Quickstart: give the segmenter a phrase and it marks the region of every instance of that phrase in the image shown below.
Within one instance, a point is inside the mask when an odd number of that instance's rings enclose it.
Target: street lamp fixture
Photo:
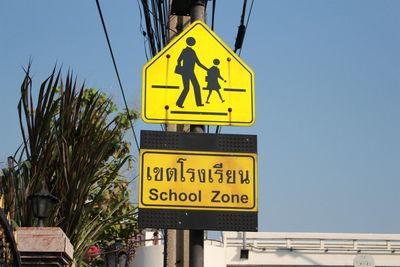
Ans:
[[[43,219],[50,217],[51,213],[52,213],[54,204],[55,204],[59,201],[58,200],[55,196],[51,195],[46,187],[44,182],[43,182],[41,191],[40,192],[35,194],[28,197],[28,199],[31,203],[31,206],[33,211],[33,215],[37,218],[39,223],[39,227],[44,227]]]
[[[106,266],[109,267],[127,267],[128,263],[128,254],[125,249],[120,240],[115,240],[115,241],[114,245],[109,247],[107,252],[106,253]]]

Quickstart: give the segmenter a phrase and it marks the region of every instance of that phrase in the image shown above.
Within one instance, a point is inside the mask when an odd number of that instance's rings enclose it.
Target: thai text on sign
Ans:
[[[248,153],[235,153],[188,151],[176,151],[145,149],[140,152],[141,159],[140,174],[140,197],[139,208],[152,208],[179,209],[183,207],[187,209],[257,211],[257,175],[256,154]]]

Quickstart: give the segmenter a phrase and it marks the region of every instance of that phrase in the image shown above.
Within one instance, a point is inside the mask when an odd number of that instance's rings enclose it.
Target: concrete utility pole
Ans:
[[[164,239],[164,267],[189,267],[189,246],[188,242],[189,238],[189,230],[184,230],[166,229]],[[169,42],[182,32],[185,27],[189,24],[189,17],[185,16],[170,16],[169,21]],[[185,125],[166,124],[166,131],[173,132],[185,132],[189,131],[189,127]],[[170,7],[171,5],[173,0],[170,0]]]
[[[171,230],[166,230],[164,254],[164,267],[177,267],[175,266],[184,267],[204,267],[204,230]],[[191,1],[190,6],[190,22],[194,22],[198,20],[203,21],[205,20],[205,0],[185,0],[187,1]],[[186,16],[170,16],[169,25],[170,29],[175,28],[176,32],[170,31],[170,40],[174,38],[185,28],[189,25],[189,18]],[[198,125],[186,125],[182,126],[178,125],[168,124],[166,126],[167,131],[178,131],[204,133],[204,126]],[[179,1],[177,0],[170,0],[170,7],[173,1]]]
[[[184,230],[166,229],[164,239],[164,267],[189,267],[189,230]],[[170,15],[169,20],[169,42],[173,39],[183,31],[190,23],[190,17],[181,15],[175,16]],[[186,132],[190,131],[190,126],[186,125],[166,124],[166,131],[173,132]],[[172,0],[170,0],[170,7],[172,4]]]
[[[204,23],[205,17],[205,0],[192,0],[191,13],[191,21],[192,23],[198,20],[203,21]]]
[[[204,267],[204,230],[190,230],[189,238],[190,242],[189,249],[189,263],[190,267]],[[191,13],[191,21],[192,23],[198,20],[203,21],[205,20],[205,0],[192,0]],[[200,126],[201,125],[191,126],[191,132],[204,133],[204,125]]]

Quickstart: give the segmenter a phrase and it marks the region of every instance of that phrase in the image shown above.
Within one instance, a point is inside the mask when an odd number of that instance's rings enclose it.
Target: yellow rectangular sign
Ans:
[[[257,155],[253,153],[202,152],[198,151],[185,151],[142,149],[140,153],[140,165],[139,208],[174,209],[207,210],[242,211],[258,211]]]

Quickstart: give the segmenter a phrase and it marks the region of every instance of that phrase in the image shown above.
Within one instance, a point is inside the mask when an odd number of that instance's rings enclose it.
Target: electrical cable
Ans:
[[[157,52],[161,50],[160,35],[159,30],[158,15],[157,11],[155,7],[155,3],[154,0],[151,0],[152,5],[151,3],[152,10],[154,15],[153,16],[153,23],[155,31],[155,38],[157,46]]]
[[[234,51],[236,54],[237,50],[238,50],[242,48],[243,42],[245,36],[246,28],[244,24],[244,20],[247,3],[247,0],[244,0],[243,4],[242,13],[240,21],[240,25],[239,25],[237,34],[234,47]]]
[[[146,25],[146,29],[147,35],[149,39],[149,45],[151,53],[152,57],[153,56],[157,53],[156,50],[154,35],[154,30],[153,30],[151,21],[149,13],[150,14],[151,14],[147,1],[148,0],[141,0],[143,8]]]
[[[243,26],[244,22],[244,18],[247,4],[247,0],[244,0],[243,5],[241,19],[241,23]]]
[[[162,1],[158,1],[157,9],[158,11],[158,16],[160,19],[160,31],[162,36],[161,40],[162,42],[161,44],[163,48],[166,44],[166,22],[165,17],[163,13],[163,6],[164,6]]]
[[[148,53],[146,47],[146,43],[148,42],[148,38],[144,38],[144,42],[143,42],[145,53],[146,60],[149,61]]]
[[[167,43],[165,44],[167,44],[169,39],[171,38],[169,38],[170,34],[169,36],[169,31],[167,29],[169,26],[169,2],[166,3],[168,4],[163,5],[164,11],[163,9],[164,17],[165,18],[163,18],[166,23],[165,32]]]
[[[138,150],[139,151],[140,149],[136,134],[133,125],[131,118],[130,120],[129,108],[127,104],[127,103],[124,91],[120,77],[116,62],[111,45],[108,35],[101,8],[99,2],[99,0],[96,0],[96,4],[98,9],[99,14],[102,24],[106,39],[113,63],[119,85],[123,98],[126,110],[130,124],[134,137],[135,142]]]
[[[139,0],[136,0],[138,6],[139,12],[139,18],[140,24],[139,28],[141,33],[142,33],[143,37],[143,43],[145,52],[145,56],[148,62],[149,59],[146,47],[146,43],[148,42],[148,39],[146,31],[144,30],[142,20],[143,22],[143,17],[142,10],[140,6]]]
[[[151,47],[152,57],[158,52],[157,46],[156,45],[157,41],[157,37],[155,36],[156,32],[154,28],[156,25],[156,23],[154,21],[155,17],[156,17],[153,12],[150,11],[150,8],[148,3],[147,0],[142,0],[142,4],[145,3],[146,5],[146,10],[143,11],[145,11],[146,25],[148,34]],[[151,22],[151,17],[153,18],[153,22]],[[149,15],[151,14],[152,16]]]
[[[216,4],[216,0],[213,0],[212,11],[212,23],[211,28],[214,32],[214,24],[215,14]]]
[[[149,45],[151,53],[153,57],[158,53],[167,42],[167,29],[177,34],[178,32],[168,26],[167,15],[168,5],[167,1],[161,2],[163,1],[159,2],[158,1],[159,5],[156,9],[154,0],[152,0],[151,11],[147,0],[141,0],[142,5],[148,34],[149,38]],[[153,23],[150,17],[151,15],[153,18]]]
[[[237,38],[237,42],[239,38],[243,38],[239,41],[241,41],[240,46],[240,50],[238,54],[239,56],[241,55],[244,38],[245,34],[244,34],[248,26],[249,20],[252,12],[254,1],[255,0],[252,0],[249,12],[246,23],[246,25],[243,25],[246,6],[247,4],[247,0],[244,0],[244,1],[241,18],[241,24],[239,27],[238,35]],[[216,134],[218,134],[221,132],[222,128],[222,126],[217,126],[216,129]],[[243,31],[243,35],[242,37],[238,36],[240,35],[240,27],[242,27]],[[233,52],[237,53],[236,52],[239,48],[236,47],[237,45],[235,42],[235,51]]]
[[[251,15],[254,2],[254,0],[252,0],[252,1],[249,12],[248,17],[246,23],[246,28],[247,28],[249,21]]]
[[[161,23],[162,42],[162,47],[165,47],[168,42],[167,37],[167,33],[166,27],[167,29],[168,21],[166,15],[164,12],[165,9],[168,4],[168,1],[158,1],[158,5],[159,15]]]
[[[254,0],[252,0],[249,12],[246,23],[245,27],[247,30],[248,26],[249,20],[251,16],[252,11],[254,2]],[[242,50],[243,49],[240,49],[238,56],[239,55],[240,57]]]
[[[139,17],[140,25],[139,27],[142,33],[143,33],[145,32],[143,26],[142,22],[143,18],[142,9],[141,11],[139,0],[135,1],[137,2],[139,10]]]

